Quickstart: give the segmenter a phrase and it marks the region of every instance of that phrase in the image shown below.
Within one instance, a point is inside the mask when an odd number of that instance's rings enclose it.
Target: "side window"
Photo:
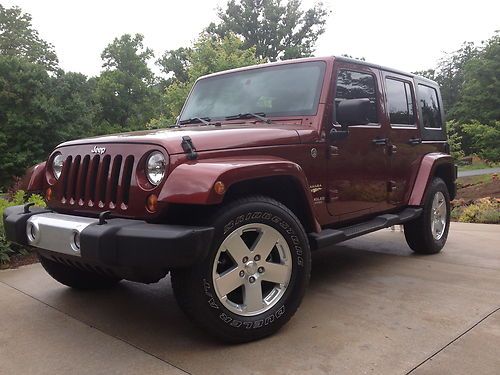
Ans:
[[[418,94],[420,101],[421,111],[422,109],[423,126],[426,128],[435,128],[439,129],[442,128],[442,122],[437,93],[436,89],[425,85],[419,84],[418,87]]]
[[[389,115],[391,124],[406,125],[415,125],[415,120],[413,98],[411,90],[411,85],[407,82],[397,80],[389,78],[386,78],[386,89]]]
[[[340,70],[337,77],[337,81],[335,103],[335,108],[337,108],[339,102],[345,99],[351,99],[366,98],[370,99],[370,104],[369,119],[370,123],[378,123],[375,81],[374,76],[370,74],[347,70]]]

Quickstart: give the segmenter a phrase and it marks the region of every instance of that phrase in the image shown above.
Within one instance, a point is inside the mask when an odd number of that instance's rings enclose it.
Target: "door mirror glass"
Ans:
[[[370,99],[366,98],[361,98],[357,99],[345,99],[339,102],[338,104],[336,116],[337,122],[343,127],[354,125],[365,125],[369,123]]]

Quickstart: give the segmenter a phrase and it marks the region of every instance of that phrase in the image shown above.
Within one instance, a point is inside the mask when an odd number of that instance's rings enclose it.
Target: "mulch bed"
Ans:
[[[496,198],[500,198],[500,179],[496,180],[493,180],[489,182],[477,184],[473,184],[468,186],[466,185],[463,187],[458,189],[456,199],[460,199],[471,200],[486,197]]]
[[[38,255],[34,252],[32,252],[26,255],[17,254],[13,255],[10,258],[10,262],[4,267],[0,268],[11,269],[19,268],[19,267],[39,262]]]

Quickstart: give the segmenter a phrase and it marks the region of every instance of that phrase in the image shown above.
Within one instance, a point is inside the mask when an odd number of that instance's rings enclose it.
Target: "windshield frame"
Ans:
[[[264,64],[246,68],[239,68],[231,70],[219,72],[198,78],[190,91],[188,96],[185,101],[176,122],[178,125],[183,119],[183,115],[186,109],[187,105],[193,94],[198,84],[203,81],[213,79],[217,79],[229,75],[236,75],[261,69],[281,69],[287,66],[295,66],[304,64],[311,65],[309,64],[319,65],[321,70],[317,82],[316,93],[313,105],[311,110],[303,113],[290,113],[286,114],[274,113],[266,113],[266,117],[273,118],[284,118],[297,117],[314,116],[318,114],[321,98],[323,91],[325,76],[327,71],[328,65],[326,61],[318,59],[313,60],[309,60],[293,62]],[[233,113],[222,116],[211,116],[211,121],[236,121],[234,120],[228,120],[224,117],[235,114]]]

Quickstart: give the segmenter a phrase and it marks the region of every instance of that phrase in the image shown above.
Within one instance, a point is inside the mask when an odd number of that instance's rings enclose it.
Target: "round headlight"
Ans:
[[[165,174],[166,170],[166,161],[164,156],[161,152],[155,151],[150,154],[147,160],[146,165],[146,175],[150,183],[156,186],[161,182]]]
[[[53,158],[52,165],[52,170],[54,175],[56,179],[60,179],[59,178],[62,172],[64,160],[62,155],[59,153]]]

